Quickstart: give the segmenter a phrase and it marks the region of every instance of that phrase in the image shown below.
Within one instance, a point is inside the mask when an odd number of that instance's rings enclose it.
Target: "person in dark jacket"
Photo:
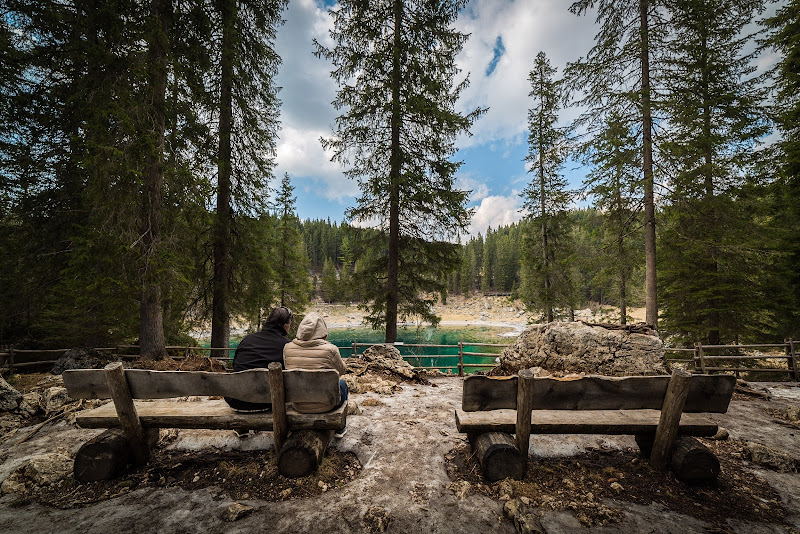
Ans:
[[[279,362],[283,368],[283,346],[290,342],[288,335],[293,316],[289,308],[282,306],[273,309],[265,322],[261,331],[250,334],[244,337],[237,347],[233,361],[233,372],[259,368],[267,368],[271,362]],[[271,410],[271,403],[254,403],[242,401],[234,398],[225,397],[225,401],[234,409],[240,411],[266,411]]]

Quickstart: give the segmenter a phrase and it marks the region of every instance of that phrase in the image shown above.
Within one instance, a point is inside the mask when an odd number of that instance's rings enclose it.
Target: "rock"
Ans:
[[[51,374],[57,375],[61,374],[64,370],[73,369],[96,369],[103,368],[105,359],[104,355],[98,351],[89,348],[77,347],[69,350],[57,360],[51,370]]]
[[[21,474],[35,485],[44,486],[50,485],[72,474],[73,468],[73,461],[63,448],[56,452],[48,453],[33,457],[24,464],[16,471]]]
[[[450,483],[446,488],[450,490],[461,500],[465,499],[469,493],[472,487],[469,481],[461,480],[463,481],[454,482]]]
[[[403,377],[411,379],[416,378],[416,374],[412,366],[403,359],[398,349],[391,345],[373,345],[362,353],[359,358],[369,363],[370,369],[384,369]]]
[[[514,492],[512,484],[507,480],[502,480],[498,485],[497,492],[499,495],[501,500],[507,500],[512,497]]]
[[[41,408],[41,404],[42,396],[37,392],[31,392],[23,395],[22,402],[19,404],[18,411],[26,416],[32,416],[39,412]]]
[[[363,524],[369,533],[385,532],[391,521],[391,516],[387,510],[379,506],[369,507],[362,518]]]
[[[751,441],[746,443],[745,451],[753,462],[783,472],[795,472],[800,471],[800,459],[794,457],[785,453]]]
[[[10,476],[5,479],[0,487],[0,494],[9,494],[11,493],[22,494],[28,491],[24,483],[20,479],[20,475],[16,473],[12,473]]]
[[[366,398],[368,399],[364,399],[361,403],[362,406],[384,406],[384,403],[378,399],[372,398]]]
[[[251,506],[245,505],[240,503],[234,502],[223,512],[222,519],[229,522],[233,522],[245,517],[251,513],[255,509]]]
[[[353,400],[348,400],[347,403],[347,415],[360,415],[361,411],[357,403]]]
[[[46,413],[49,414],[60,410],[64,405],[72,400],[68,395],[65,387],[51,387],[45,390],[42,399],[42,404]]]
[[[712,436],[708,439],[724,441],[728,439],[729,439],[729,433],[725,428],[721,427],[719,427],[717,433],[713,436]]]
[[[787,408],[785,413],[787,420],[793,423],[800,423],[800,407],[792,405]]]
[[[517,532],[523,534],[544,533],[546,532],[542,526],[539,519],[536,514],[531,512],[528,506],[520,499],[512,499],[505,503],[503,509],[504,514],[513,522]]]
[[[620,483],[616,482],[612,482],[609,487],[616,492],[615,493],[619,494],[623,491],[623,487]]]
[[[20,393],[9,384],[0,375],[0,411],[11,411],[16,410],[22,401],[23,395]]]
[[[609,328],[577,322],[554,322],[552,323],[531,325],[519,336],[514,344],[506,348],[499,357],[500,365],[491,371],[495,375],[512,375],[525,368],[539,367],[552,371],[571,373],[599,374],[613,376],[668,374],[664,362],[664,349],[661,337],[628,331],[616,325],[609,325]]]

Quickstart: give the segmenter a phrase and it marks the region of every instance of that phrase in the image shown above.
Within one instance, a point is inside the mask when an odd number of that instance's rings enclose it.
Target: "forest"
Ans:
[[[625,308],[645,305],[648,321],[677,343],[771,341],[800,337],[800,0],[579,0],[568,7],[574,15],[596,17],[595,45],[559,73],[544,52],[530,52],[528,127],[528,181],[521,193],[525,218],[519,223],[468,236],[469,192],[456,188],[459,167],[457,140],[488,112],[484,107],[461,112],[457,103],[468,82],[455,60],[469,36],[453,26],[468,0],[342,0],[329,10],[333,23],[329,42],[314,42],[314,54],[328,62],[338,89],[333,105],[339,115],[323,145],[359,186],[360,195],[339,221],[298,219],[291,176],[274,177],[281,104],[274,76],[284,67],[273,43],[289,0],[5,0],[0,13],[0,344],[37,348],[137,343],[143,356],[163,357],[166,344],[188,341],[187,329],[200,322],[211,323],[211,346],[228,346],[232,317],[257,326],[271,306],[286,305],[301,313],[314,298],[361,303],[373,327],[386,329],[386,342],[394,341],[398,322],[414,317],[436,324],[432,305],[450,294],[503,293],[522,300],[538,321],[569,320],[571,311],[594,301]],[[579,188],[568,188],[564,167],[578,161],[589,170]]]

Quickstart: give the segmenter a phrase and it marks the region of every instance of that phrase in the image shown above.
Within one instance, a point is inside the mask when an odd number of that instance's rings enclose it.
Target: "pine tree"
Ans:
[[[321,289],[324,301],[330,303],[339,301],[339,284],[336,269],[333,261],[326,258],[323,266],[321,278]]]
[[[590,136],[602,129],[606,112],[625,110],[626,118],[637,120],[641,126],[638,131],[642,153],[642,178],[644,217],[644,235],[646,270],[646,323],[658,327],[657,279],[656,272],[656,223],[655,218],[653,132],[654,98],[659,88],[659,80],[652,75],[658,72],[663,59],[665,32],[668,27],[664,19],[662,0],[580,0],[570,5],[570,11],[580,16],[597,6],[597,22],[602,25],[595,39],[596,43],[586,57],[567,66],[567,75],[573,87],[580,87],[584,93],[579,103],[588,108],[576,122],[578,126],[586,127]]]
[[[342,0],[332,12],[334,27],[330,34],[334,44],[330,49],[316,42],[316,54],[333,62],[332,76],[340,86],[334,104],[342,113],[336,120],[335,137],[323,140],[323,146],[334,153],[333,159],[350,166],[346,174],[359,181],[361,196],[347,216],[356,221],[377,221],[378,233],[371,236],[371,247],[385,251],[384,260],[364,265],[369,277],[369,320],[373,326],[386,325],[386,342],[396,341],[398,320],[415,315],[434,323],[438,319],[431,310],[434,300],[421,292],[439,293],[457,260],[458,247],[446,241],[465,229],[469,216],[466,206],[468,192],[454,189],[454,176],[461,163],[451,161],[457,135],[466,131],[483,110],[463,115],[455,111],[455,103],[468,81],[454,82],[458,70],[454,60],[468,36],[450,28],[465,0],[440,0],[421,3],[402,0],[361,1]]]
[[[216,77],[219,89],[215,110],[218,114],[217,199],[213,236],[214,261],[211,347],[227,347],[229,343],[229,320],[232,312],[245,310],[232,310],[230,296],[232,281],[239,277],[234,271],[236,265],[243,263],[240,253],[248,250],[247,246],[237,246],[234,215],[234,207],[247,214],[258,216],[264,212],[268,182],[271,177],[277,137],[279,103],[274,80],[281,60],[273,48],[277,26],[282,22],[280,15],[289,0],[220,0],[217,4],[217,20],[221,30],[218,53],[219,71]]]
[[[529,305],[543,311],[546,321],[554,321],[554,307],[559,306],[571,306],[571,283],[565,267],[569,260],[566,230],[565,212],[570,199],[566,180],[560,172],[569,151],[569,129],[558,126],[558,112],[563,106],[565,91],[562,81],[554,79],[556,72],[543,52],[539,52],[529,78],[532,88],[530,95],[534,100],[534,106],[529,110],[528,119],[529,139],[529,155],[525,158],[531,165],[530,171],[535,177],[521,194],[528,217],[535,221],[539,232],[538,238],[528,237],[525,262],[523,268],[525,285],[522,294]]]
[[[310,289],[310,284],[308,274],[308,261],[294,208],[296,199],[293,195],[294,190],[287,172],[283,178],[276,199],[278,205],[277,222],[277,233],[273,255],[276,261],[276,288],[275,292],[280,298],[278,303],[282,306],[287,306],[297,313],[302,313],[308,303],[308,296]]]
[[[746,171],[752,160],[754,143],[769,130],[759,107],[762,95],[753,74],[752,55],[742,52],[750,38],[742,32],[755,10],[763,8],[762,0],[676,0],[672,5],[673,38],[669,44],[671,55],[667,65],[675,75],[664,105],[668,120],[667,133],[661,149],[672,170],[670,219],[661,235],[666,255],[662,262],[665,324],[673,331],[690,334],[711,344],[721,344],[723,336],[732,341],[735,335],[747,332],[761,314],[762,292],[749,271],[756,262],[745,245],[752,234],[752,215],[741,199],[741,189],[747,182]]]
[[[763,45],[777,52],[778,60],[768,74],[774,85],[771,114],[781,136],[778,146],[778,153],[774,160],[778,161],[777,179],[772,186],[774,201],[774,222],[780,234],[780,242],[777,247],[782,253],[773,295],[784,295],[776,311],[780,333],[785,337],[797,336],[800,331],[800,223],[800,204],[798,200],[800,196],[800,0],[789,0],[771,17],[764,21],[768,34]],[[768,164],[772,164],[773,158],[768,154]]]
[[[638,224],[635,194],[638,188],[638,181],[636,168],[640,156],[636,141],[622,115],[618,113],[610,113],[605,131],[598,134],[586,148],[587,152],[586,162],[593,166],[585,182],[585,187],[593,199],[594,207],[604,212],[604,236],[600,255],[604,260],[601,269],[616,282],[617,297],[620,310],[620,323],[626,324],[629,284],[633,274],[634,256],[638,250],[631,242],[631,238]]]

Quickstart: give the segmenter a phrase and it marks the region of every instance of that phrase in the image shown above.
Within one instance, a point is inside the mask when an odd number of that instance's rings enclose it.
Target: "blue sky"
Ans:
[[[472,0],[459,16],[455,27],[471,35],[457,61],[463,75],[470,74],[470,86],[462,95],[459,105],[461,111],[471,110],[478,106],[488,107],[489,111],[473,125],[471,137],[461,137],[456,158],[465,161],[457,176],[459,187],[473,191],[469,205],[476,211],[469,230],[472,235],[521,219],[519,193],[529,180],[524,161],[527,150],[527,111],[530,104],[528,74],[538,51],[544,51],[560,75],[567,62],[576,60],[590,50],[596,30],[593,11],[587,16],[578,17],[568,12],[569,0]],[[336,113],[330,102],[335,98],[336,85],[329,77],[330,64],[313,56],[312,38],[330,44],[328,32],[332,25],[324,0],[292,0],[284,16],[286,22],[278,32],[276,47],[283,60],[277,83],[282,87],[281,130],[277,151],[276,178],[288,172],[295,187],[298,214],[302,219],[321,218],[342,221],[346,209],[353,204],[358,192],[357,183],[344,177],[341,166],[329,161],[319,142],[320,136],[329,136]],[[572,186],[577,188],[583,180],[583,170],[573,166],[564,169]],[[575,116],[576,110],[568,110],[563,117],[566,122]]]

